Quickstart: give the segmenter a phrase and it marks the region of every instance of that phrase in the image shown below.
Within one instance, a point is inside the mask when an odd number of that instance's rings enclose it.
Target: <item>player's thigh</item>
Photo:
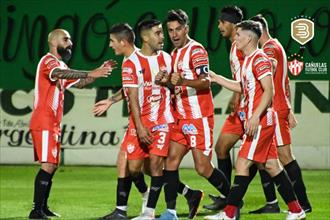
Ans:
[[[196,148],[192,148],[192,153],[196,170],[198,174],[202,176],[207,178],[210,177],[213,171],[214,167],[211,162],[211,154],[207,155],[204,154],[202,150]]]
[[[249,170],[250,166],[252,166],[254,162],[245,158],[241,157],[238,157],[235,165],[236,171],[236,175],[243,176],[249,176]]]
[[[151,176],[161,176],[163,172],[164,164],[164,157],[152,154],[149,155],[150,166],[150,170]]]
[[[277,176],[283,169],[280,163],[279,159],[268,159],[265,164],[265,168],[267,172],[268,172],[271,177]]]
[[[165,169],[168,170],[177,170],[180,164],[182,159],[187,152],[187,150],[186,146],[177,142],[171,140],[170,143],[168,155],[165,162]]]
[[[130,175],[135,176],[139,174],[142,170],[142,166],[143,166],[144,159],[137,159],[133,160],[128,160],[128,168]]]
[[[228,156],[229,152],[239,140],[241,137],[240,135],[229,133],[220,133],[220,134],[217,141],[216,148],[215,148],[217,153],[220,158],[224,158]]]

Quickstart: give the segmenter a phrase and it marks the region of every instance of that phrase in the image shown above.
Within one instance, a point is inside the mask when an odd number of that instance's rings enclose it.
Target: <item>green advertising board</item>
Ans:
[[[329,74],[327,68],[329,62],[330,46],[330,3],[326,0],[259,1],[255,0],[238,1],[192,0],[160,0],[156,1],[150,0],[131,1],[127,0],[99,0],[95,1],[79,0],[59,0],[55,1],[45,0],[1,0],[0,16],[1,21],[0,30],[1,53],[0,62],[1,75],[0,88],[5,89],[33,89],[35,73],[39,59],[48,51],[47,36],[52,29],[60,27],[69,30],[74,44],[73,55],[69,65],[73,69],[93,69],[109,58],[114,59],[121,63],[122,57],[115,57],[113,51],[108,47],[109,41],[108,31],[113,23],[128,22],[135,30],[139,21],[149,18],[156,18],[164,22],[168,10],[175,8],[181,8],[187,12],[190,17],[190,36],[203,44],[209,53],[211,69],[226,76],[230,76],[228,57],[230,45],[229,41],[221,37],[217,28],[218,24],[219,9],[227,5],[234,4],[242,8],[245,18],[261,13],[268,19],[271,36],[280,39],[290,59],[296,59],[304,63],[304,67],[300,73],[290,77],[295,80],[329,80]],[[314,35],[308,43],[302,45],[291,37],[291,23],[298,18],[305,18],[314,23]],[[120,68],[113,72],[112,76],[105,80],[99,80],[92,86],[103,87],[117,87],[121,86]],[[165,50],[171,52],[171,42],[166,38]],[[139,38],[135,44],[140,45]]]

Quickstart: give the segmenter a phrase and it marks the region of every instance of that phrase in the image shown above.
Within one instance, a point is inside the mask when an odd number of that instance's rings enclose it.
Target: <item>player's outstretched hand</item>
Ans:
[[[109,109],[113,103],[112,101],[108,99],[103,99],[105,100],[102,100],[98,102],[94,105],[93,110],[92,110],[94,115],[96,116],[100,116],[101,115]]]
[[[111,73],[112,69],[111,67],[102,67],[95,69],[88,73],[88,77],[95,78],[99,78],[103,77],[104,78],[108,77]]]
[[[291,109],[288,116],[289,126],[291,129],[296,127],[298,123],[298,122],[292,110]]]
[[[118,64],[117,61],[110,59],[106,61],[99,67],[112,67],[110,68],[115,69],[116,68]]]
[[[209,70],[209,78],[211,82],[216,82],[216,80],[217,74],[211,70]]]

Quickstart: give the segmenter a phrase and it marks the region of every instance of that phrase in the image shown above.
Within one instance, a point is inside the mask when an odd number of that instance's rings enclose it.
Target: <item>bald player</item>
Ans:
[[[33,111],[30,123],[30,128],[34,149],[34,159],[41,164],[41,168],[35,178],[33,208],[29,215],[29,219],[50,219],[49,216],[55,217],[59,217],[59,215],[49,210],[47,203],[52,184],[52,179],[58,166],[60,159],[60,142],[61,130],[60,126],[63,113],[64,90],[74,85],[76,88],[82,88],[91,83],[97,78],[106,77],[110,74],[114,65],[113,61],[107,61],[100,67],[91,71],[72,70],[64,63],[70,60],[72,53],[72,43],[70,35],[65,29],[56,29],[49,33],[48,40],[49,52],[41,58],[37,68],[35,82]]]

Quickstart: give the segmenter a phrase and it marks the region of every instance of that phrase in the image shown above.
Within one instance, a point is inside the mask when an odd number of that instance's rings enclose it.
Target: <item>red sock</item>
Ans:
[[[235,214],[238,207],[233,205],[227,205],[224,209],[224,211],[228,217],[233,218],[235,217]]]
[[[293,213],[299,213],[303,210],[302,209],[298,201],[296,200],[289,202],[288,205],[289,211]]]

